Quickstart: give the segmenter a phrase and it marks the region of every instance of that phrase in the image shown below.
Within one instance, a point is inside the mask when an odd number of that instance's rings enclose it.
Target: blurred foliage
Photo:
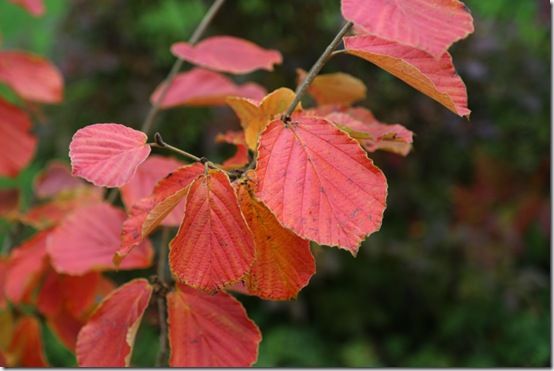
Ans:
[[[344,71],[360,78],[368,85],[368,97],[362,104],[371,108],[384,122],[401,122],[416,133],[414,151],[406,159],[383,153],[371,155],[389,178],[389,199],[382,230],[365,241],[356,260],[344,251],[314,246],[318,273],[294,302],[265,302],[249,297],[240,297],[264,334],[257,366],[390,366],[441,367],[548,366],[550,362],[550,192],[550,120],[550,9],[547,0],[466,0],[476,22],[476,33],[452,48],[455,63],[468,88],[472,116],[468,123],[374,66],[348,56],[337,56],[325,68],[325,72]],[[75,130],[92,122],[122,122],[138,128],[147,111],[149,95],[169,70],[173,58],[169,52],[170,43],[188,38],[209,4],[199,0],[143,0],[125,1],[46,0],[47,14],[37,20],[6,1],[0,1],[1,47],[27,49],[49,56],[61,69],[66,79],[66,97],[62,106],[46,107],[44,117],[36,127],[41,146],[33,164],[15,180],[0,179],[0,188],[21,188],[23,209],[30,205],[33,177],[51,158],[67,159],[68,142]],[[227,34],[246,38],[266,47],[281,50],[285,62],[272,73],[260,72],[234,78],[238,81],[255,80],[271,90],[281,86],[295,87],[295,68],[309,68],[341,25],[339,0],[274,2],[259,0],[228,1],[207,34]],[[172,143],[194,153],[220,161],[230,148],[212,143],[217,133],[239,125],[229,108],[214,109],[182,108],[161,113],[157,126]],[[152,364],[158,345],[155,317],[141,325],[132,363],[140,367]],[[44,328],[47,356],[54,366],[73,366],[76,359]],[[14,227],[4,222],[0,226],[3,240]],[[122,282],[132,276],[126,272],[109,275]]]

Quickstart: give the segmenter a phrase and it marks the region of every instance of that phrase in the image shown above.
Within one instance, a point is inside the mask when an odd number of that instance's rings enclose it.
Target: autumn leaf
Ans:
[[[185,196],[191,182],[204,171],[204,166],[196,162],[195,164],[183,166],[169,174],[156,185],[151,195],[144,198],[135,203],[132,207],[127,218],[123,224],[121,234],[121,245],[113,259],[116,265],[147,237],[180,203]],[[184,202],[181,209],[176,211],[182,214],[184,211]]]
[[[153,289],[146,279],[134,279],[115,290],[103,300],[86,324],[81,330],[78,335],[76,347],[76,354],[79,367],[125,367],[129,365],[136,334],[143,315],[148,305]]]
[[[371,36],[353,36],[343,38],[346,52],[364,59],[374,64],[392,74],[417,90],[430,97],[458,115],[468,117],[471,112],[468,107],[466,86],[456,72],[450,54],[445,52],[438,60],[423,51],[384,40]]]
[[[40,279],[47,266],[46,242],[51,230],[48,230],[37,233],[17,247],[13,248],[8,259],[4,290],[7,299],[14,304],[18,304],[25,301]]]
[[[263,98],[259,103],[240,97],[231,97],[226,100],[227,104],[234,110],[237,115],[244,130],[246,142],[251,150],[256,150],[258,138],[259,134],[263,131],[267,124],[276,116],[284,112],[295,98],[294,92],[287,88],[280,88],[275,90]]]
[[[191,63],[197,65],[222,72],[227,72],[237,74],[245,74],[260,69],[272,71],[274,64],[280,64],[282,61],[282,56],[278,51],[264,49],[253,43],[247,40],[229,36],[214,36],[205,39],[195,45],[184,42],[179,42],[172,45],[171,51],[175,56]]]
[[[249,319],[240,302],[225,292],[219,292],[213,295],[207,294],[184,285],[177,285],[176,290],[167,295],[168,309],[170,356],[169,363],[170,367],[245,367],[250,366],[256,361],[258,353],[258,347],[261,340],[261,333],[253,321]]]
[[[257,100],[262,98],[266,94],[266,90],[258,84],[252,83],[246,83],[239,86],[227,77],[219,73],[200,68],[194,68],[192,70],[178,74],[172,82],[163,100],[159,106],[164,109],[183,105],[190,106],[216,106],[225,104],[225,99],[229,96],[238,96]],[[165,83],[162,83],[154,92],[150,99],[152,103],[156,102],[160,99],[161,93]]]
[[[209,291],[217,290],[239,279],[246,274],[254,260],[254,247],[251,233],[240,210],[235,193],[226,174],[218,170],[211,170],[205,174],[197,178],[191,185],[186,198],[185,211],[185,216],[176,236],[170,243],[169,261],[171,270],[178,280],[194,287]]]
[[[380,229],[387,195],[387,183],[383,174],[367,156],[358,143],[325,119],[298,114],[292,116],[292,121],[286,124],[280,120],[273,121],[262,134],[258,150],[257,175],[257,196],[273,213],[282,225],[288,228],[301,237],[321,244],[340,247],[346,249],[355,255],[363,238]]]
[[[255,261],[246,279],[248,292],[261,298],[269,300],[288,300],[295,297],[301,289],[307,285],[310,279],[315,273],[315,262],[310,250],[309,241],[300,238],[280,225],[275,217],[267,207],[254,198],[253,181],[243,181],[238,187],[237,193],[241,210],[253,234],[255,247]]]
[[[151,148],[147,143],[147,136],[143,132],[135,130],[120,124],[108,123],[90,125],[78,130],[74,135],[70,144],[69,156],[71,160],[72,174],[83,178],[98,186],[115,187],[120,187],[126,184],[134,175],[138,166],[150,155]]]
[[[359,79],[346,73],[340,72],[335,73],[321,74],[315,77],[308,88],[308,92],[315,100],[318,105],[329,105],[327,104],[348,106],[357,101],[365,99],[367,90],[365,84]],[[301,83],[307,75],[306,71],[297,68],[298,83]]]
[[[43,0],[8,0],[11,2],[20,6],[29,12],[31,15],[36,16],[41,16],[44,14],[45,10]]]
[[[0,157],[0,176],[16,177],[20,171],[28,165],[34,156],[37,144],[37,139],[31,132],[31,122],[28,114],[21,110],[17,107],[0,98],[0,148],[2,148],[2,154]],[[0,53],[0,65],[2,57]]]
[[[363,147],[369,152],[373,152],[377,150],[383,150],[405,156],[409,153],[412,147],[413,137],[413,133],[409,130],[399,124],[385,124],[378,121],[369,110],[362,107],[349,108],[344,112],[334,112],[325,116],[326,119],[334,123],[340,128],[349,133],[349,135],[358,140]]]
[[[232,144],[236,146],[236,151],[234,155],[230,158],[223,162],[223,166],[227,169],[234,169],[242,167],[249,163],[249,159],[248,148],[245,141],[244,132],[240,131],[227,131],[227,132],[216,135],[215,140],[218,143],[225,143]]]
[[[412,48],[418,49],[430,55],[435,59],[439,59],[453,43],[466,37],[474,31],[473,19],[469,11],[460,0],[415,0],[411,1],[399,0],[374,0],[370,1],[350,0],[341,0],[341,8],[344,18],[351,21],[365,32],[371,35]]]
[[[71,170],[68,165],[60,161],[54,160],[49,163],[44,170],[41,171],[34,181],[34,191],[36,196],[40,198],[48,198],[56,196],[59,193],[72,190],[84,186],[84,182],[77,178],[71,175]]]
[[[43,348],[40,325],[37,319],[28,315],[23,315],[18,321],[15,327],[13,337],[7,351],[9,366],[30,367],[48,367]]]
[[[114,255],[120,247],[120,236],[122,225],[126,217],[124,212],[106,203],[96,203],[79,208],[66,217],[63,221],[53,232],[48,241],[47,250],[53,266],[58,273],[64,273],[74,275],[80,275],[92,271],[115,270],[116,268],[112,261]],[[136,269],[149,267],[152,261],[153,251],[150,243],[146,240],[128,256],[126,260],[119,265],[118,269]]]
[[[151,194],[155,186],[159,181],[184,164],[173,158],[156,155],[150,155],[143,163],[139,165],[134,175],[127,184],[121,187],[121,194],[123,202],[128,210],[131,208],[135,202]],[[178,225],[181,219],[173,221]]]
[[[25,100],[40,103],[52,104],[61,102],[63,98],[63,78],[58,69],[43,57],[28,52],[20,51],[0,51],[0,82],[5,84],[15,91],[15,93]]]

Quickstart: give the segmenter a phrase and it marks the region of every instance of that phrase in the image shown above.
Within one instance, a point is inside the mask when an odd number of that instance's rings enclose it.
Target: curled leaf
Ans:
[[[314,98],[318,105],[323,105],[332,104],[348,106],[355,102],[365,98],[367,89],[364,83],[359,79],[349,74],[339,72],[335,73],[321,74],[315,77],[309,86],[308,91]],[[297,68],[298,82],[301,83],[307,75],[306,71]]]

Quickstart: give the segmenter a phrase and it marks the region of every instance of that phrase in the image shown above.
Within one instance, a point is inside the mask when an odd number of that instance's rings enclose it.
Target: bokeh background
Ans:
[[[455,64],[468,89],[472,120],[466,121],[371,64],[348,56],[337,56],[326,65],[324,72],[346,71],[366,82],[369,97],[363,102],[382,122],[400,122],[416,133],[413,151],[406,159],[386,152],[370,155],[389,179],[389,198],[382,229],[365,241],[357,258],[342,250],[313,246],[317,261],[317,274],[294,302],[266,302],[250,297],[239,297],[264,334],[257,366],[548,366],[550,362],[550,35],[550,6],[547,0],[465,0],[475,19],[476,33],[452,48]],[[32,50],[49,58],[62,69],[67,85],[64,104],[48,107],[35,129],[40,138],[40,148],[31,166],[15,180],[0,179],[0,188],[19,187],[23,193],[23,208],[28,207],[33,177],[52,159],[68,160],[68,142],[78,128],[95,122],[119,122],[138,128],[149,108],[148,97],[174,62],[168,46],[188,38],[210,4],[200,0],[46,0],[47,12],[42,18],[34,18],[6,1],[0,1],[1,47]],[[302,0],[286,1],[243,0],[227,2],[206,35],[230,34],[282,51],[285,61],[272,72],[260,72],[234,78],[238,81],[254,80],[270,90],[283,86],[295,88],[295,68],[309,68],[342,24],[339,0]],[[180,108],[161,113],[156,126],[170,142],[195,154],[222,161],[233,149],[213,142],[217,132],[240,127],[230,108]],[[138,366],[152,365],[157,351],[157,329],[154,315],[140,327],[132,364]],[[43,330],[48,360],[55,366],[75,366],[75,359],[44,325]],[[121,281],[150,272],[112,273],[111,278]],[[14,226],[1,222],[0,233],[2,240]],[[8,90],[0,86],[0,94],[9,95]]]

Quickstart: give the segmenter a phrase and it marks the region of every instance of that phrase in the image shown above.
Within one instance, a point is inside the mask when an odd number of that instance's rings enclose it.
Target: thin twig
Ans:
[[[165,365],[167,361],[167,346],[168,340],[167,317],[167,306],[166,299],[167,289],[166,274],[167,254],[170,228],[165,226],[162,230],[162,234],[158,252],[157,275],[158,280],[161,287],[157,295],[157,300],[160,330],[159,347],[156,363],[156,367],[160,367]]]
[[[154,123],[156,116],[160,109],[161,104],[165,98],[173,80],[181,68],[183,63],[183,59],[177,58],[163,83],[159,97],[153,104],[146,117],[142,125],[141,130],[148,135]],[[211,7],[209,9],[189,40],[190,45],[197,43],[200,38],[204,33],[211,22],[225,1],[226,0],[215,0]]]
[[[353,24],[352,22],[347,22],[339,31],[335,37],[312,67],[302,82],[297,88],[295,92],[295,98],[282,116],[282,120],[286,122],[290,120],[290,116],[305,93],[306,90],[330,57],[333,52],[341,41],[343,36],[349,31]]]

